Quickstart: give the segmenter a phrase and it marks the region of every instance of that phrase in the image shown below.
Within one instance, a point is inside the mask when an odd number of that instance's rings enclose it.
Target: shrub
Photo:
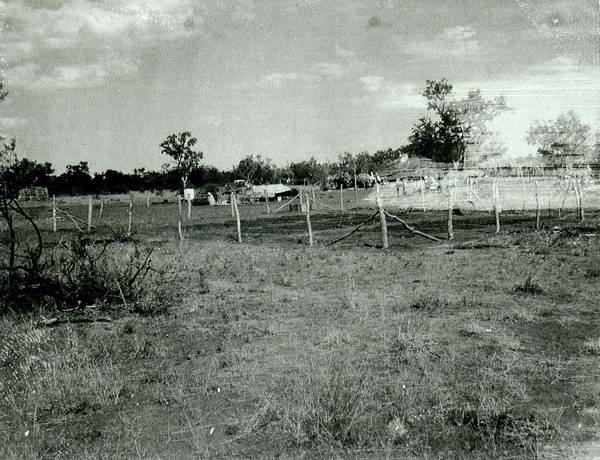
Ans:
[[[410,306],[412,309],[426,311],[433,311],[447,308],[449,304],[448,299],[441,298],[434,294],[430,293],[421,294],[412,302]]]
[[[514,292],[518,292],[535,295],[543,294],[543,289],[537,280],[535,280],[533,276],[529,274],[522,283],[519,283],[514,286],[513,289]]]

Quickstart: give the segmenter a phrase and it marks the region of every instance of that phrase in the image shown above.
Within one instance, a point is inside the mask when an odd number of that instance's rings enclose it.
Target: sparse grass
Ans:
[[[288,433],[297,445],[317,445],[325,443],[335,447],[348,446],[358,443],[361,435],[358,429],[365,414],[366,401],[369,396],[368,382],[369,378],[367,367],[364,363],[355,364],[344,358],[335,355],[325,363],[318,365],[313,363],[299,371],[293,376],[280,406],[280,422],[283,426],[283,430]]]
[[[43,325],[36,319],[5,316],[0,322],[0,395],[0,458],[70,457],[75,458],[259,458],[264,457],[533,458],[549,445],[588,440],[599,431],[599,399],[597,300],[600,287],[584,273],[599,257],[593,246],[563,238],[557,243],[527,234],[511,235],[509,223],[497,246],[475,241],[452,253],[444,247],[406,237],[398,247],[400,229],[390,227],[391,250],[384,252],[360,245],[358,239],[336,248],[305,248],[294,241],[304,230],[293,214],[247,222],[252,241],[239,246],[225,237],[230,229],[224,217],[220,233],[195,221],[188,223],[188,240],[183,244],[165,242],[173,228],[150,227],[144,238],[156,247],[158,269],[177,267],[177,277],[162,279],[168,287],[151,298],[155,306],[170,305],[172,315],[141,315],[131,310],[114,314],[109,323]],[[314,231],[327,233],[340,220],[315,214]],[[534,271],[548,289],[548,296],[535,279],[519,275]],[[566,284],[564,297],[553,285]],[[456,236],[460,236],[461,217],[456,223]],[[469,242],[478,236],[474,232],[464,236]],[[419,226],[435,225],[435,217]]]

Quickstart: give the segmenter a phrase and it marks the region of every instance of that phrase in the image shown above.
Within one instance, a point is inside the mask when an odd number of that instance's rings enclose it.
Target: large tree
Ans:
[[[576,113],[572,111],[559,115],[555,120],[542,121],[538,120],[534,121],[528,131],[527,143],[538,146],[538,154],[550,162],[564,165],[578,160],[585,159],[591,152],[591,148],[589,144],[591,127],[580,120]]]
[[[246,182],[256,184],[267,184],[273,182],[275,175],[275,169],[270,159],[265,159],[260,156],[262,155],[249,155],[241,160],[233,170],[233,175],[237,178],[242,178],[246,180]]]
[[[468,129],[463,124],[456,109],[452,106],[450,98],[453,86],[444,78],[439,81],[427,80],[425,89],[422,94],[427,100],[427,110],[433,112],[433,116],[422,117],[415,125],[409,138],[409,145],[407,149],[411,155],[427,158],[440,162],[447,163],[462,161],[464,157],[465,147],[465,139]]]
[[[450,102],[451,107],[457,115],[462,124],[466,134],[465,139],[465,152],[464,162],[474,164],[495,157],[500,156],[506,152],[506,148],[502,142],[498,139],[497,133],[490,129],[489,123],[501,113],[511,109],[506,105],[506,101],[503,96],[499,96],[492,99],[487,99],[482,96],[481,90],[470,90],[466,98]]]
[[[198,140],[189,133],[191,132],[186,131],[176,134],[171,134],[159,145],[162,149],[162,153],[171,157],[175,164],[175,169],[179,172],[183,189],[186,188],[188,179],[191,172],[194,168],[198,167],[203,156],[203,152],[192,150]]]
[[[423,117],[416,123],[409,138],[409,144],[404,150],[413,156],[419,156],[446,163],[464,161],[467,150],[473,152],[471,161],[479,161],[491,156],[503,153],[504,149],[496,138],[494,134],[486,124],[507,108],[504,98],[500,97],[490,100],[483,98],[480,90],[471,90],[465,99],[454,99],[452,94],[453,86],[444,77],[440,81],[427,80],[425,88],[422,94],[427,100],[427,108],[431,115]]]

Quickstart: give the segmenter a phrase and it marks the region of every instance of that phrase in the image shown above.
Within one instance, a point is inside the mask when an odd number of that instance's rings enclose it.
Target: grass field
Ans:
[[[154,264],[176,267],[177,276],[169,277],[164,301],[174,303],[167,315],[145,316],[126,312],[112,304],[69,314],[44,310],[28,317],[9,315],[0,320],[0,362],[4,367],[0,408],[0,458],[219,458],[234,457],[451,458],[568,458],[596,437],[600,422],[600,311],[598,307],[600,268],[599,216],[589,212],[584,226],[575,223],[575,215],[543,217],[543,231],[533,232],[533,214],[502,214],[502,232],[495,236],[493,215],[483,213],[455,216],[455,240],[438,244],[407,233],[402,226],[389,222],[390,249],[381,250],[378,222],[334,246],[325,246],[373,213],[365,208],[352,209],[353,193],[348,193],[345,213],[319,210],[311,217],[317,245],[308,248],[305,218],[299,213],[264,214],[264,204],[241,207],[244,244],[235,243],[236,229],[228,207],[194,208],[191,220],[184,219],[185,242],[177,242],[177,207],[173,204],[134,207],[134,239],[154,248]],[[444,238],[446,222],[445,212],[418,212],[403,216],[420,230]],[[71,222],[61,219],[58,233],[52,234],[48,207],[31,208],[42,228],[47,246],[72,234]],[[105,205],[104,220],[93,235],[110,235],[105,224],[122,231],[128,221],[126,204]],[[72,320],[49,328],[39,324],[40,314]],[[85,220],[86,206],[65,202],[69,212]],[[105,320],[82,324],[72,321],[85,314]],[[340,202],[335,192],[320,197],[333,207]],[[126,251],[131,243],[116,243],[116,251]]]

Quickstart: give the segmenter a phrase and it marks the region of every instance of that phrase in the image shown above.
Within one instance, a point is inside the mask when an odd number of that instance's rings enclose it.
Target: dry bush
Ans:
[[[352,445],[358,442],[360,438],[359,428],[370,395],[368,385],[368,369],[364,363],[354,364],[350,363],[348,358],[336,356],[328,359],[326,363],[319,365],[312,364],[298,371],[293,380],[293,386],[289,388],[285,398],[279,405],[279,415],[285,431],[292,436],[293,441],[297,444],[315,445],[326,444],[336,446]]]

